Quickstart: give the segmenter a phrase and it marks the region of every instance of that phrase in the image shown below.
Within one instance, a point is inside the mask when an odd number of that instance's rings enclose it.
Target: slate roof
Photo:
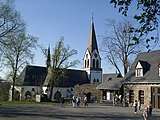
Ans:
[[[31,86],[38,86],[43,85],[43,81],[44,82],[47,75],[47,69],[46,67],[38,66],[27,65],[21,73],[17,80],[16,81],[16,85]]]
[[[36,66],[27,65],[22,72],[19,77],[16,81],[16,85],[31,86],[38,86],[43,85],[44,82],[46,78],[47,74],[47,69],[46,67]],[[60,80],[59,85],[58,83],[57,87],[74,87],[74,85],[80,84],[78,85],[89,83],[88,77],[86,72],[81,70],[79,70],[67,69],[67,78]]]
[[[131,67],[131,68],[124,78],[123,81],[123,83],[160,83],[159,69],[160,59],[160,50],[155,50],[157,51],[145,52],[138,54],[138,55]],[[144,70],[144,73],[142,77],[136,77],[135,74],[135,69],[138,62],[140,62],[140,63],[142,66]]]
[[[96,89],[100,89],[111,90],[119,90],[121,87],[122,83],[120,81],[122,80],[122,76],[119,74],[113,73],[115,74],[103,74],[103,81],[100,85],[96,87]]]
[[[96,49],[98,53],[98,45],[97,44],[95,31],[94,27],[94,23],[93,22],[91,23],[90,34],[88,42],[88,47],[87,48],[91,54],[95,49]]]
[[[89,84],[90,82],[88,78],[87,73],[86,71],[79,70],[67,69],[67,77],[61,80],[57,86],[55,87],[75,87],[73,86],[78,84],[79,85],[85,84]]]

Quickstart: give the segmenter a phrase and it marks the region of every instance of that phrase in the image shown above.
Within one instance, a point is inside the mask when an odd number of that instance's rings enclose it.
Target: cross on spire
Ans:
[[[93,19],[94,13],[92,11],[92,22],[93,24]]]

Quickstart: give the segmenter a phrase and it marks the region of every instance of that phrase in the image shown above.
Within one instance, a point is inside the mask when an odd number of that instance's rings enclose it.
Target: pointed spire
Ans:
[[[88,42],[88,47],[87,48],[90,52],[91,53],[96,49],[98,53],[98,45],[97,44],[95,31],[94,27],[93,16],[93,12],[92,14],[92,21],[90,30],[90,34]]]
[[[47,54],[47,59],[46,63],[47,61],[46,65],[47,63],[47,67],[48,69],[51,65],[51,61],[50,52],[50,45],[49,43]]]

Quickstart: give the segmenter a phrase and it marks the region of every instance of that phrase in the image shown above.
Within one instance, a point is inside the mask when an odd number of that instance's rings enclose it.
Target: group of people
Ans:
[[[81,97],[79,96],[75,97],[74,95],[72,98],[72,103],[73,107],[79,107],[81,102]],[[87,100],[87,96],[85,94],[84,99],[84,107],[88,106]]]
[[[150,101],[148,105],[143,112],[143,115],[142,113],[144,120],[148,120],[148,118],[152,116],[152,110],[153,108],[151,103]],[[134,105],[134,111],[136,115],[137,111],[137,107],[140,112],[141,110],[141,106],[140,99],[137,103],[137,100],[135,100],[133,107]]]

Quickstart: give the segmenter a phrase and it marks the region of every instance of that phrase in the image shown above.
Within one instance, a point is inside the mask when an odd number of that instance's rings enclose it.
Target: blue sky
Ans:
[[[40,44],[47,48],[50,43],[52,50],[55,45],[56,41],[60,40],[61,35],[62,37],[63,35],[65,44],[66,44],[70,45],[72,49],[76,49],[79,53],[71,59],[75,58],[80,60],[82,62],[76,67],[80,70],[83,66],[83,57],[87,46],[90,29],[92,12],[94,15],[94,22],[98,45],[102,40],[100,36],[104,34],[107,28],[105,28],[105,19],[110,18],[121,19],[122,15],[108,2],[111,0],[15,0],[15,4],[16,8],[21,14],[22,18],[23,18],[27,25],[27,32],[30,34],[39,38],[39,44]],[[41,52],[38,48],[35,52],[35,56],[33,65],[45,66],[45,58],[43,54]],[[114,67],[110,65],[111,64],[106,62],[108,61],[104,59],[102,55],[101,54],[102,60],[102,64],[103,72],[106,73],[111,72],[115,72],[115,71]],[[129,14],[133,12],[131,10],[131,12]]]

